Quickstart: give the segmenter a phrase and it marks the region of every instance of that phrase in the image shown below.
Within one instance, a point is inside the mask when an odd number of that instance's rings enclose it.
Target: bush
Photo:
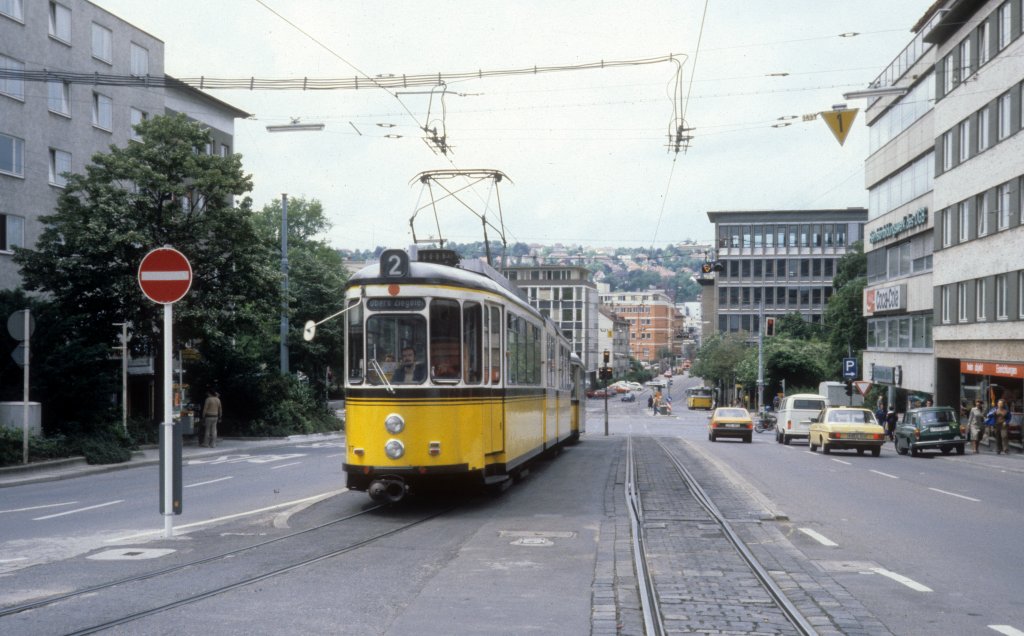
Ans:
[[[120,427],[111,425],[104,428],[99,428],[90,435],[79,440],[79,450],[89,464],[111,464],[129,461],[131,457],[131,441]]]

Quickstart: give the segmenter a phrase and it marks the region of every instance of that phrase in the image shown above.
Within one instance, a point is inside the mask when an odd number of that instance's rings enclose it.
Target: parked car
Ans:
[[[937,449],[947,455],[955,449],[957,454],[964,455],[966,439],[964,428],[960,424],[953,407],[925,407],[908,410],[903,419],[895,428],[894,444],[898,454],[916,456],[925,449]]]
[[[620,399],[623,402],[636,402],[636,397],[635,393],[630,392],[622,395]]]
[[[873,456],[878,457],[885,440],[885,431],[877,421],[874,414],[869,409],[853,407],[827,407],[809,422],[809,447],[812,452],[821,447],[823,453],[828,454],[835,449],[855,449],[860,455],[870,450]]]
[[[794,439],[807,439],[809,430],[809,421],[816,416],[829,405],[827,400],[824,396],[816,394],[793,394],[784,398],[780,404],[777,415],[776,436],[776,441],[788,445]]]
[[[714,410],[709,419],[708,432],[708,439],[714,443],[720,437],[739,437],[746,443],[752,442],[754,424],[749,413],[745,408],[733,407],[721,407]]]
[[[609,391],[603,388],[598,389],[591,389],[586,391],[586,396],[589,398],[604,398],[613,393],[613,391]]]

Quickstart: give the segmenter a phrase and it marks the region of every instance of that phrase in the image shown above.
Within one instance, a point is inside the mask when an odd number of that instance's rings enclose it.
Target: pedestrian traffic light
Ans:
[[[853,396],[853,384],[852,380],[847,379],[845,382],[845,392],[847,396]]]
[[[765,336],[775,336],[775,317],[765,317]]]
[[[609,362],[610,358],[610,355],[609,350],[605,349],[603,352],[603,363],[607,366]]]

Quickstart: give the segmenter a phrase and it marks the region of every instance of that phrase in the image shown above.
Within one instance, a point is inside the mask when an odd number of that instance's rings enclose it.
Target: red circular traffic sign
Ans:
[[[162,304],[171,304],[181,299],[189,290],[192,280],[192,270],[188,259],[176,249],[165,247],[152,250],[145,256],[140,264],[138,272],[138,282],[144,294],[152,301]]]

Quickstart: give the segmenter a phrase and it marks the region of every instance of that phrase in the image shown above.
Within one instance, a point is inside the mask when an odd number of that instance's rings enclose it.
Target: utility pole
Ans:
[[[761,412],[761,403],[763,398],[764,376],[763,351],[763,340],[765,327],[764,312],[764,302],[762,298],[759,308],[758,350],[758,366],[757,395],[755,401],[755,408],[757,412]]]

